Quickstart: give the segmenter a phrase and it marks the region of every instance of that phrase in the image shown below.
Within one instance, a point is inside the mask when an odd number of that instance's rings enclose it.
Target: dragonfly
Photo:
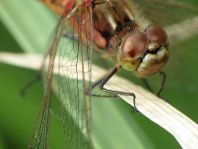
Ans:
[[[58,94],[61,101],[62,109],[61,107],[62,115],[61,119],[64,125],[65,141],[66,148],[93,148],[91,132],[91,96],[103,97],[103,95],[94,94],[93,90],[98,87],[105,92],[113,94],[105,97],[113,98],[115,94],[124,95],[133,97],[134,108],[137,112],[138,107],[136,107],[135,102],[136,97],[134,92],[125,92],[107,89],[104,86],[118,70],[123,69],[132,74],[143,79],[147,88],[152,91],[151,87],[145,79],[157,73],[161,74],[162,78],[162,83],[157,95],[159,95],[163,89],[166,77],[162,69],[169,59],[169,43],[166,31],[158,25],[153,24],[140,15],[138,11],[138,7],[134,7],[132,1],[122,0],[40,0],[61,17],[56,28],[54,37],[48,51],[48,55],[44,59],[43,68],[47,65],[47,69],[45,75],[45,86],[43,104],[37,118],[30,143],[28,148],[48,148],[48,126],[50,114],[50,110],[51,102],[50,97],[52,93],[52,84],[53,78],[58,81]],[[94,50],[103,57],[107,57],[116,61],[115,66],[110,70],[101,78],[92,83],[92,57]],[[58,71],[67,74],[63,76],[59,75],[58,77],[54,76],[53,71],[56,64],[58,65]],[[136,1],[140,6],[143,4],[148,4],[152,1],[141,1]],[[173,23],[176,17],[168,15],[170,21],[169,24]],[[168,5],[164,3],[156,0],[150,4],[155,2],[162,5]],[[67,122],[71,120],[78,125],[74,126]],[[160,24],[159,20],[151,17],[150,19]],[[172,5],[183,5],[178,3]],[[149,15],[154,16],[154,14]]]

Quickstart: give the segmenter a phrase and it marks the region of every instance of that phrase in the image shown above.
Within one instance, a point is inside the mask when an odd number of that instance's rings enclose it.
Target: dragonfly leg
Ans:
[[[76,42],[80,41],[76,38],[78,37],[75,37],[74,33],[70,33],[66,32],[68,33],[64,33],[61,35],[65,38],[67,38],[71,40],[75,40]]]
[[[142,77],[142,81],[147,89],[151,92],[154,93],[147,79],[143,78]]]
[[[93,0],[92,3],[93,8],[97,5],[103,4],[106,3],[112,4],[110,0]]]
[[[25,84],[20,90],[20,96],[23,97],[24,97],[27,91],[36,83],[41,80],[41,74],[40,73],[38,74],[30,81]]]
[[[135,22],[132,20],[127,20],[129,21],[125,22],[122,24],[116,27],[115,32],[114,30],[114,35],[116,35],[123,31],[123,29],[127,28],[128,26],[128,29],[129,27],[128,32],[131,32],[134,28]]]
[[[161,71],[158,73],[162,76],[162,80],[161,85],[156,95],[159,97],[161,92],[162,92],[165,84],[166,79],[166,75],[165,72]]]
[[[134,93],[130,92],[125,92],[113,90],[108,89],[104,88],[104,86],[110,79],[118,70],[120,67],[121,66],[117,66],[115,67],[108,72],[105,76],[93,83],[93,86],[92,84],[91,89],[94,89],[95,87],[99,87],[100,89],[105,91],[106,92],[116,94],[128,96],[132,96],[133,97],[133,101],[134,109],[136,112],[138,111],[136,107],[136,103],[135,101],[136,97]],[[94,96],[107,97],[105,96],[92,94],[90,91],[91,90],[86,90],[86,94],[93,96]],[[111,97],[116,97],[114,96],[108,96]]]

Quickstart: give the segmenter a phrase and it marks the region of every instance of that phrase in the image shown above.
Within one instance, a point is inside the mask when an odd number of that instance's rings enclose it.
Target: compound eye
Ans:
[[[161,45],[165,45],[167,42],[167,34],[164,29],[158,26],[150,25],[147,29],[146,27],[146,32],[145,30],[146,35],[150,42],[156,42]]]
[[[120,53],[121,55],[119,56],[123,59],[131,59],[136,58],[143,55],[145,52],[148,42],[148,40],[145,34],[140,32],[134,32],[132,33],[128,33],[123,40],[122,45],[121,43],[120,50],[121,50]]]

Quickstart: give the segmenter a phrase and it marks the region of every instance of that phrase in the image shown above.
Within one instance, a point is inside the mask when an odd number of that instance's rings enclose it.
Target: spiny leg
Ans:
[[[166,79],[166,75],[165,72],[161,71],[158,73],[162,76],[162,80],[161,85],[156,95],[159,97],[161,92],[163,91]]]
[[[116,66],[112,69],[103,77],[98,80],[92,84],[91,88],[87,89],[86,90],[86,94],[91,96],[104,97],[108,97],[106,96],[100,95],[96,95],[91,93],[91,90],[97,87],[101,88],[100,89],[105,91],[106,92],[116,94],[128,96],[132,96],[133,98],[134,110],[137,112],[138,111],[136,107],[136,103],[135,101],[136,97],[134,93],[125,92],[113,90],[108,89],[104,88],[104,86],[117,71],[119,70],[120,66],[118,65]],[[108,96],[111,98],[116,97],[114,96]]]
[[[41,74],[40,73],[38,74],[30,81],[25,84],[20,90],[20,96],[23,97],[24,97],[28,90],[36,83],[41,80]]]
[[[142,81],[147,89],[151,92],[154,93],[147,79],[143,78],[142,77]]]
[[[92,3],[92,4],[94,8],[97,4],[98,5],[102,4],[107,3],[111,4],[111,1],[109,0],[93,0]]]
[[[161,71],[159,73],[162,77],[161,85],[159,89],[156,94],[159,98],[161,92],[163,91],[166,80],[166,76],[165,72]],[[151,87],[148,81],[148,80],[143,78],[142,80],[147,89],[151,92],[154,93],[154,92]]]

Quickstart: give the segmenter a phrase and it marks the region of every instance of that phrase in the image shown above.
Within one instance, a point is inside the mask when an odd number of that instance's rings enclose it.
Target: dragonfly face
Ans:
[[[125,69],[129,71],[134,71],[137,76],[142,77],[147,77],[155,73],[160,71],[161,69],[166,63],[168,59],[168,49],[167,35],[165,31],[160,27],[154,26],[153,25],[146,28],[145,32],[136,32],[128,33],[123,40],[119,48],[118,60],[121,66]]]

